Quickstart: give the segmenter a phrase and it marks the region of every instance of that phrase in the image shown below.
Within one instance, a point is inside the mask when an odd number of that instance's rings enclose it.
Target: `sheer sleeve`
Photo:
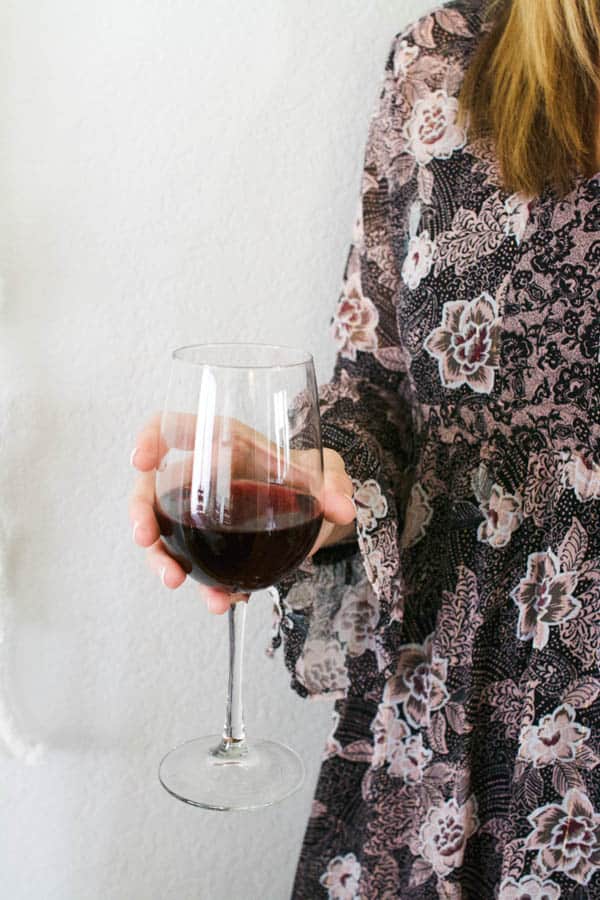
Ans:
[[[292,674],[292,686],[302,695],[345,697],[350,692],[364,692],[369,674],[383,670],[388,662],[386,633],[398,617],[401,600],[399,561],[399,529],[404,513],[406,489],[413,456],[414,412],[406,360],[398,332],[397,303],[401,264],[408,235],[409,202],[392,199],[388,174],[395,136],[402,127],[396,102],[397,82],[394,73],[395,42],[388,60],[383,87],[369,131],[362,182],[359,211],[340,296],[332,321],[332,336],[338,350],[333,379],[320,390],[323,443],[341,454],[353,483],[357,514],[356,537],[351,544],[322,551],[291,580],[279,586],[280,599],[273,642],[275,648],[283,640],[286,663]]]

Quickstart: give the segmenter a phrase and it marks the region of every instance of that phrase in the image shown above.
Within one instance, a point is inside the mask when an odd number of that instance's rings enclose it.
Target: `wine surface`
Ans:
[[[294,570],[306,557],[318,534],[323,517],[319,502],[312,496],[282,485],[239,480],[233,482],[227,497],[227,505],[218,515],[212,510],[205,512],[198,500],[193,499],[189,486],[172,490],[158,498],[155,509],[163,540],[173,555],[193,579],[205,584],[222,586],[232,590],[246,592],[270,586]]]

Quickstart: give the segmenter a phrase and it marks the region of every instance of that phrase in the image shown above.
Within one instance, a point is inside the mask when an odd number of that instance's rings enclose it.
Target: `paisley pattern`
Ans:
[[[529,198],[504,192],[492,147],[484,140],[471,141],[455,117],[461,78],[482,31],[480,2],[459,0],[429,14],[395,39],[367,146],[360,213],[332,331],[339,353],[333,380],[321,390],[325,444],[341,452],[356,489],[358,543],[324,550],[280,590],[281,606],[275,644],[282,643],[295,690],[304,695],[336,697],[336,713],[295,879],[294,900],[427,898],[600,898],[600,212],[600,176],[577,182],[568,196]]]

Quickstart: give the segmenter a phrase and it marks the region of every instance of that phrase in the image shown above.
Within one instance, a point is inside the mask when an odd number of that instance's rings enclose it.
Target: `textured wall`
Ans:
[[[8,663],[12,699],[22,727],[48,748],[42,765],[29,768],[0,751],[0,895],[15,900],[286,900],[330,714],[327,706],[300,701],[289,692],[281,661],[263,655],[271,615],[266,603],[249,609],[246,707],[251,732],[287,740],[301,751],[311,776],[304,792],[276,809],[250,814],[207,814],[171,800],[155,779],[159,755],[174,743],[222,723],[225,621],[209,618],[190,587],[169,595],[150,575],[130,542],[125,499],[133,477],[127,463],[137,425],[162,402],[170,347],[193,341],[228,339],[288,342],[314,347],[323,381],[332,363],[326,327],[336,297],[353,219],[366,126],[391,36],[430,4],[420,0],[102,0],[3,0],[0,11],[0,155],[0,270],[5,277],[7,304],[0,314],[0,512],[11,528],[8,575],[18,600]]]

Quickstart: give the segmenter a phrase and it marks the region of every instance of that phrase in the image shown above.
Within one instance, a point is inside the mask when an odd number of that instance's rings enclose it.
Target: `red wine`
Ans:
[[[289,573],[304,560],[317,537],[323,517],[318,501],[312,496],[282,485],[239,480],[232,483],[226,499],[226,505],[216,515],[213,502],[209,513],[205,511],[201,498],[194,501],[189,487],[175,489],[160,497],[155,508],[163,540],[173,555],[193,579],[208,585],[219,585],[233,590],[246,592],[270,586]]]

